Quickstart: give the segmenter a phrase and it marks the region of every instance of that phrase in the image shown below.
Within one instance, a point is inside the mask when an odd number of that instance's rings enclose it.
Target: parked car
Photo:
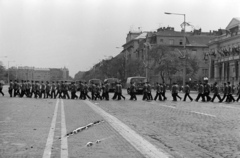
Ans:
[[[108,78],[104,80],[105,83],[107,80],[110,86],[109,89],[109,92],[114,92],[116,88],[116,82],[119,80],[116,78]]]
[[[130,92],[130,88],[131,84],[129,83],[134,82],[135,84],[137,93],[138,93],[142,94],[143,92],[144,83],[148,80],[147,79],[146,77],[134,76],[136,77],[128,77],[127,80],[126,84],[128,95]]]

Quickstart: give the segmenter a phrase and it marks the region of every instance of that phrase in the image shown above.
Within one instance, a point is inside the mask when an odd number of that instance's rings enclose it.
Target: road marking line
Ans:
[[[61,139],[62,137],[61,142],[61,158],[68,158],[68,146],[67,137],[65,137],[66,133],[67,133],[66,130],[65,114],[64,109],[64,104],[62,98],[61,100],[61,135],[62,135]]]
[[[89,101],[84,101],[88,106],[92,108],[95,112],[102,116],[115,130],[120,134],[134,147],[145,156],[148,158],[170,158],[171,156],[161,149],[158,148],[153,145],[141,136],[134,131],[129,127],[123,123],[115,117],[106,112],[100,108]]]
[[[58,109],[59,99],[57,99],[57,100],[54,112],[53,118],[52,120],[50,129],[49,134],[47,140],[46,146],[44,151],[43,158],[50,158],[51,156],[51,150],[53,142],[54,136],[54,134],[56,122]]]
[[[194,111],[190,111],[190,112],[203,115],[214,117],[217,117],[214,115],[203,113],[198,112]]]

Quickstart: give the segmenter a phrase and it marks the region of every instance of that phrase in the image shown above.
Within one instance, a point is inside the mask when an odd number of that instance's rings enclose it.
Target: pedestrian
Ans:
[[[119,86],[118,91],[119,89],[118,94],[118,100],[121,100],[122,97],[125,101],[125,98],[122,94],[122,86],[120,82],[119,81],[118,86]]]
[[[172,93],[173,101],[177,101],[177,88],[178,88],[176,83],[173,83],[171,91]]]
[[[52,81],[51,88],[51,93],[50,91],[51,100],[53,97],[54,99],[56,94],[55,93],[56,89],[56,85],[54,81]]]
[[[13,80],[10,80],[8,92],[9,92],[10,97],[12,97],[13,88],[14,84],[12,81]],[[1,84],[1,83],[0,82],[0,84]]]
[[[228,101],[230,102],[234,101],[232,102],[235,102],[235,100],[232,94],[233,93],[232,88],[230,82],[228,82]]]
[[[211,101],[210,93],[211,89],[210,84],[209,86],[208,80],[205,80],[204,87],[204,97],[206,97],[206,101]]]
[[[136,89],[135,82],[131,82],[130,91],[130,97],[131,95],[130,100],[135,100],[136,101],[137,100],[136,93]]]
[[[202,83],[203,82],[200,82],[198,88],[198,95],[196,99],[195,100],[197,103],[199,99],[201,97],[203,102],[205,102],[204,91],[204,87]]]
[[[184,89],[185,93],[183,101],[186,101],[187,96],[191,101],[193,101],[192,97],[190,95],[190,87],[187,81],[185,84],[185,85]]]
[[[238,102],[240,98],[240,81],[237,87],[237,92],[238,98],[235,100]]]
[[[2,95],[3,97],[4,95],[4,94],[2,90],[3,88],[3,82],[0,81],[0,92]]]
[[[158,98],[159,101],[162,101],[161,92],[160,84],[157,82],[156,83],[156,94],[154,98],[155,102]]]
[[[148,88],[147,82],[144,83],[143,92],[143,96],[142,100],[147,100],[148,101],[149,100],[148,91],[147,86]]]
[[[47,80],[46,85],[46,98],[47,98],[51,96],[50,92],[51,88],[51,86]]]
[[[160,86],[160,89],[162,89],[161,92],[161,96],[162,94],[163,101],[167,100],[167,97],[165,95],[167,86],[166,88],[166,85],[164,81]]]
[[[221,98],[219,94],[219,89],[218,84],[219,83],[215,82],[213,88],[214,95],[213,96],[211,102],[214,102],[214,100],[216,97],[220,100],[218,101],[221,102]]]
[[[104,91],[105,95],[105,100],[107,100],[108,102],[109,98],[109,88],[110,86],[107,80],[105,83],[105,93]]]

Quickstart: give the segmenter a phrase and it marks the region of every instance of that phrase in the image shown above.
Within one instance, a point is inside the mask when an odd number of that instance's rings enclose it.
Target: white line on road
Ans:
[[[61,158],[68,158],[68,146],[67,137],[65,137],[66,133],[66,124],[65,119],[64,104],[62,98],[61,100],[61,135],[62,135],[61,139],[62,137],[61,142]]]
[[[120,134],[133,146],[140,152],[145,156],[148,158],[170,158],[171,156],[161,149],[158,148],[153,145],[149,142],[134,131],[129,127],[113,116],[103,110],[89,101],[84,101],[88,106],[92,108],[95,112],[102,116],[115,130]]]
[[[198,112],[194,111],[190,111],[190,112],[203,115],[214,117],[217,117],[214,115],[203,113]]]
[[[50,129],[49,134],[47,140],[46,146],[44,151],[43,158],[50,158],[51,156],[51,150],[53,142],[55,128],[57,116],[58,106],[59,100],[58,98],[56,104],[55,108],[54,113],[52,120]]]

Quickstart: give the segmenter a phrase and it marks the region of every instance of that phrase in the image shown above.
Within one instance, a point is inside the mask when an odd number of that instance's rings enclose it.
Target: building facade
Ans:
[[[209,78],[210,82],[220,82],[218,83],[230,82],[235,85],[239,83],[240,79],[240,26],[240,18],[233,18],[230,22],[226,28],[226,31],[222,35],[210,40],[208,44],[209,48],[208,61],[209,59]]]
[[[58,68],[50,68],[50,81],[58,81],[63,79],[63,73],[62,69]]]

